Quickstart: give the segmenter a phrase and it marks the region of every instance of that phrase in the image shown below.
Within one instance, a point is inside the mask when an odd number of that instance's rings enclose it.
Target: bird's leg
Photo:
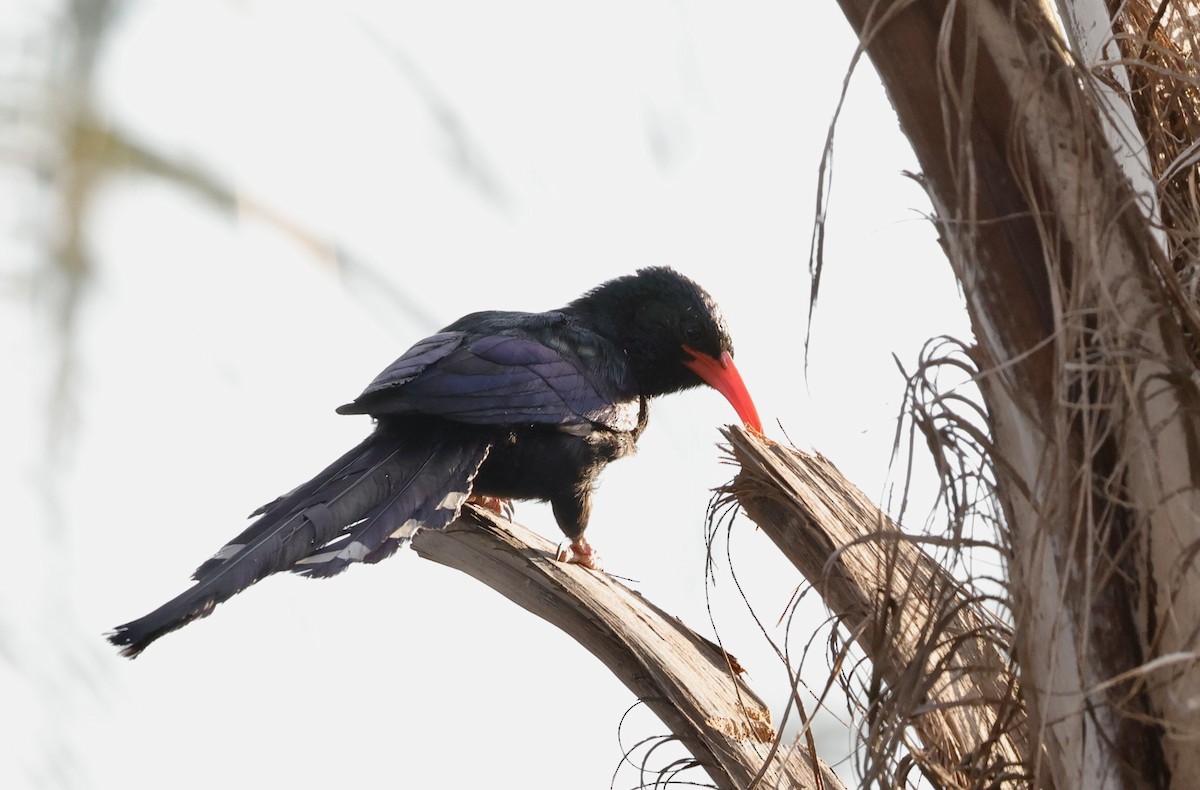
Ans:
[[[602,570],[602,564],[598,554],[583,535],[590,515],[590,486],[574,491],[570,496],[551,498],[551,504],[556,520],[564,533],[572,541],[567,546],[560,545],[556,558],[560,562],[575,564],[597,571]]]

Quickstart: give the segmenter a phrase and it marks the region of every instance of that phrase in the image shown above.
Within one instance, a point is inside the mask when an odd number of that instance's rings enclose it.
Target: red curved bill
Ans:
[[[693,358],[682,363],[695,373],[706,383],[718,391],[730,402],[745,425],[762,434],[764,431],[756,408],[734,363],[731,355],[726,351],[716,358],[685,345],[683,350]]]

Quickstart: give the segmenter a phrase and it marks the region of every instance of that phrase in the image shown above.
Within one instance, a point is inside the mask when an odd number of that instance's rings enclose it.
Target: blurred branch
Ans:
[[[437,318],[418,301],[399,288],[375,266],[370,264],[335,241],[315,234],[271,207],[228,184],[219,176],[200,165],[162,154],[139,142],[123,132],[85,117],[76,125],[73,146],[93,169],[126,170],[156,177],[191,193],[218,211],[249,216],[259,219],[309,252],[314,259],[335,266],[350,286],[359,282],[364,300],[379,307],[381,315],[387,317],[398,311],[426,327],[440,326]]]
[[[444,96],[434,83],[398,45],[385,39],[378,27],[362,20],[356,20],[358,29],[369,42],[391,59],[424,104],[431,118],[448,147],[446,157],[452,167],[486,199],[498,208],[503,209],[510,203],[508,192],[484,152],[482,145],[474,136],[453,103]]]
[[[93,167],[111,172],[125,169],[158,177],[185,188],[219,210],[232,212],[237,208],[238,198],[234,191],[218,177],[201,167],[162,155],[136,141],[126,134],[92,117],[83,117],[77,123],[73,131],[73,148],[87,153],[84,157]]]
[[[762,770],[758,786],[838,789],[842,785],[828,767],[801,745],[779,750],[767,707],[738,676],[739,667],[732,657],[639,595],[606,575],[555,561],[555,545],[525,528],[476,508],[443,531],[421,530],[412,543],[419,555],[470,575],[570,635],[608,667],[641,701],[656,713],[720,788],[747,788]],[[570,689],[564,691],[561,704],[570,704]]]
[[[17,395],[0,422],[6,452],[19,466],[2,465],[7,479],[6,508],[20,526],[23,557],[18,573],[6,573],[0,587],[0,689],[8,721],[21,723],[6,730],[4,756],[0,758],[0,785],[52,788],[88,785],[78,735],[95,717],[97,679],[102,676],[103,659],[93,640],[83,640],[75,564],[62,561],[75,547],[64,494],[75,474],[75,433],[81,408],[76,387],[81,369],[79,325],[92,267],[82,225],[90,206],[91,166],[70,144],[74,120],[91,105],[98,52],[106,40],[108,24],[123,4],[117,0],[7,3],[0,40],[0,179],[3,191],[0,212],[1,272],[15,276],[11,293],[4,288],[5,352],[29,340],[31,347],[5,354],[6,389]]]

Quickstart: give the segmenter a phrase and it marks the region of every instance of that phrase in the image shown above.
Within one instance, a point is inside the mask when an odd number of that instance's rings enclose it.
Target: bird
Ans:
[[[468,314],[412,346],[374,379],[356,399],[336,409],[339,414],[372,416],[375,425],[369,436],[308,481],[254,511],[252,524],[197,568],[190,588],[145,616],[116,627],[105,636],[131,659],[160,637],[210,613],[217,605],[273,573],[289,571],[313,578],[332,577],[355,563],[375,563],[392,555],[420,529],[441,529],[456,519],[469,500],[494,508],[517,499],[547,501],[566,541],[556,559],[600,570],[599,556],[585,537],[597,478],[608,463],[632,454],[647,424],[649,399],[703,385],[717,389],[729,402],[745,425],[762,434],[761,420],[734,361],[732,339],[717,304],[700,285],[670,267],[649,267],[602,283],[559,309],[545,312],[484,311]]]

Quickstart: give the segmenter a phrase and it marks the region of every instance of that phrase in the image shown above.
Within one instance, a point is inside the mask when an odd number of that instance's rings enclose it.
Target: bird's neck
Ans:
[[[677,348],[650,333],[644,320],[639,320],[639,313],[644,311],[655,295],[649,294],[633,279],[617,279],[571,302],[561,312],[572,316],[592,330],[609,341],[625,355],[641,395],[648,397],[655,397],[693,387],[702,382],[683,367],[671,355],[680,353]]]
[[[622,345],[622,337],[628,333],[624,330],[632,320],[634,310],[631,304],[622,304],[616,300],[601,298],[601,294],[589,295],[576,300],[565,307],[562,312],[575,318],[592,331],[618,345]]]

